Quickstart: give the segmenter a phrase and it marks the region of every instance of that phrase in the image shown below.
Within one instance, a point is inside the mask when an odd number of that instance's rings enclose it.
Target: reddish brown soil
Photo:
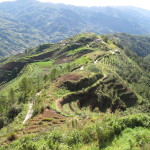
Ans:
[[[25,134],[35,133],[48,131],[51,129],[53,129],[54,126],[60,125],[66,122],[68,118],[62,115],[61,115],[54,111],[49,109],[45,109],[43,112],[43,113],[40,114],[35,117],[34,117],[30,120],[29,121],[26,125],[27,126],[23,129],[19,129],[15,131],[17,138],[20,138]],[[8,140],[6,139],[5,139],[2,144],[2,145],[6,145],[8,144]],[[41,120],[46,118],[53,119],[49,121],[47,121]]]
[[[18,62],[10,62],[6,64],[1,67],[0,68],[2,70],[11,71],[15,70],[13,69],[16,68],[20,70],[23,68],[26,63]]]
[[[62,82],[70,80],[73,81],[78,81],[81,77],[82,79],[83,75],[73,73],[69,73],[69,74],[62,75],[58,80],[59,81],[64,81]]]
[[[60,98],[56,100],[56,106],[57,106],[59,110],[64,111],[63,109],[63,105],[68,103],[71,110],[73,111],[73,109],[69,103],[70,103],[73,101],[77,101],[77,105],[80,110],[84,107],[90,106],[90,110],[93,111],[97,106],[101,112],[105,112],[108,108],[112,109],[109,111],[114,112],[118,109],[120,109],[124,111],[125,109],[124,104],[123,106],[122,102],[125,103],[126,107],[131,107],[136,104],[137,100],[137,98],[133,91],[126,86],[122,83],[121,82],[119,83],[115,77],[113,78],[107,79],[108,77],[109,75],[106,76],[100,79],[102,81],[101,84],[101,85],[105,84],[109,84],[109,88],[107,89],[113,88],[113,95],[115,95],[117,93],[121,100],[115,100],[115,102],[113,102],[111,98],[107,96],[103,95],[102,96],[103,104],[99,104],[97,100],[97,95],[95,95],[94,91],[95,91],[97,87],[94,87],[89,90],[88,89],[88,93],[84,93],[80,92],[70,94],[65,97]],[[63,81],[65,81],[65,78],[62,77]],[[69,77],[66,79],[69,80]],[[103,89],[104,85],[103,87],[100,87]],[[105,81],[106,78],[107,80]],[[65,77],[67,77],[66,75]]]
[[[72,103],[69,103],[69,107],[74,113],[74,110],[71,104]]]
[[[12,71],[15,69],[13,68],[18,68],[20,70],[26,65],[24,64],[31,63],[35,60],[43,60],[43,59],[51,57],[54,52],[46,52],[48,53],[40,54],[42,55],[32,57],[26,60],[26,62],[10,62],[6,64],[1,67],[0,68],[1,70]]]
[[[37,118],[44,118],[48,117],[60,119],[67,118],[59,114],[54,111],[49,109],[45,109],[43,113],[37,116]]]
[[[44,128],[48,128],[50,126],[54,124],[57,125],[55,124],[60,124],[64,122],[66,120],[64,119],[68,119],[66,117],[59,114],[54,111],[49,109],[46,109],[43,111],[44,112],[31,119],[28,123],[27,129],[26,127],[23,131],[24,134],[29,133],[33,132],[32,133],[38,132],[44,129]],[[50,121],[41,121],[46,118],[51,118],[54,120]]]
[[[63,111],[63,105],[61,103],[63,100],[63,98],[60,98],[56,100],[56,104],[57,108],[61,111]]]
[[[35,60],[42,60],[46,58],[52,57],[52,56],[54,52],[49,52],[36,56],[32,57],[26,61],[30,62],[33,62]]]
[[[73,59],[72,57],[66,57],[58,59],[57,59],[54,64],[58,64],[67,63],[71,62]]]

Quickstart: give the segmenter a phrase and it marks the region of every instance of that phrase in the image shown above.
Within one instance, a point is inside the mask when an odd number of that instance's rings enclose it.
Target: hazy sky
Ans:
[[[150,0],[38,0],[42,2],[47,2],[60,3],[71,4],[79,6],[134,6],[143,8],[148,9],[150,10]],[[0,2],[7,1],[14,1],[12,0],[0,0]]]
[[[14,1],[12,0],[0,0],[0,2],[9,1]]]

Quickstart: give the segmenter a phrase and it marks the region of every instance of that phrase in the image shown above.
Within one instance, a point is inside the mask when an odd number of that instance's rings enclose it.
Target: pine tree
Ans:
[[[15,94],[14,89],[12,87],[9,92],[9,97],[11,101],[12,104],[14,104]]]
[[[44,75],[44,76],[43,78],[45,85],[48,79],[48,75]]]
[[[30,89],[30,87],[28,79],[25,77],[21,80],[21,81],[19,86],[21,90],[22,91],[24,96],[23,95],[24,99],[26,98],[28,93],[29,93]]]

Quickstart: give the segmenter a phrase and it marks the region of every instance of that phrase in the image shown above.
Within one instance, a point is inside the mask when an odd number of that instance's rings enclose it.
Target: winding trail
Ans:
[[[80,70],[84,70],[84,69],[83,65],[80,69]]]
[[[32,101],[28,103],[28,111],[24,120],[22,123],[23,124],[25,124],[27,120],[29,120],[32,116],[34,110],[33,109],[33,105],[35,100],[32,100]],[[34,95],[36,96],[40,96],[41,92],[39,92]]]
[[[63,111],[63,105],[61,103],[63,100],[63,98],[60,98],[55,101],[57,109],[60,111]]]
[[[28,103],[28,111],[24,120],[22,123],[23,124],[25,124],[27,120],[31,118],[33,113],[33,108],[34,100],[32,100],[32,101]]]

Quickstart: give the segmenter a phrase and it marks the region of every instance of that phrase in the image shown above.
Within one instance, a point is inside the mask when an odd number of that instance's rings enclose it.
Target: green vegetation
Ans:
[[[30,52],[10,57],[0,62],[0,71],[3,72],[0,76],[0,135],[0,150],[7,149],[21,150],[28,149],[41,150],[45,149],[62,150],[74,150],[78,149],[89,150],[110,149],[114,150],[121,149],[146,149],[149,145],[150,141],[148,136],[150,132],[149,128],[150,124],[150,106],[149,102],[150,92],[149,83],[150,79],[149,72],[139,61],[141,58],[122,45],[122,47],[115,43],[116,38],[111,39],[110,35],[106,35],[108,41],[103,41],[106,37],[90,33],[83,33],[67,39],[56,44],[45,44],[35,48]],[[26,115],[31,117],[26,121]]]
[[[150,53],[150,52],[149,48],[150,44],[149,45],[150,38],[146,36],[132,35],[124,33],[120,33],[116,34],[112,34],[108,35],[109,39],[113,40],[113,43],[119,47],[125,48],[129,49],[135,53],[139,56],[140,56],[144,57]]]
[[[96,121],[97,120],[86,120],[86,122],[76,121],[76,123],[72,120],[75,123],[71,124],[68,124],[68,127],[63,126],[63,130],[62,132],[61,127],[56,127],[55,130],[47,132],[45,135],[44,131],[41,135],[30,135],[17,140],[8,146],[4,146],[3,148],[18,150],[21,149],[32,149],[36,150],[45,149],[62,149],[66,150],[71,149],[112,149],[118,148],[117,146],[125,150],[127,148],[135,148],[139,149],[143,147],[149,146],[145,144],[150,141],[149,140],[148,133],[150,133],[148,129],[145,128],[149,126],[148,120],[150,119],[148,116],[142,114],[139,114],[135,115],[131,115],[123,117],[118,117],[115,115],[107,115],[100,118]],[[13,132],[12,134],[8,136],[8,140],[16,140],[16,136]]]

